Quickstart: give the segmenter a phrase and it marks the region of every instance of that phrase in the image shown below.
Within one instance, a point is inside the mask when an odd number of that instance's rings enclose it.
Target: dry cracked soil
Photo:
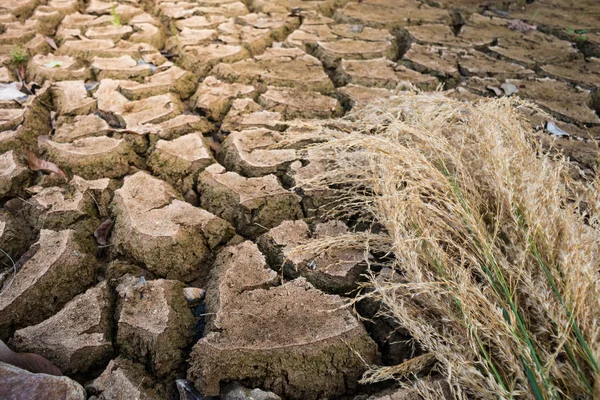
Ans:
[[[362,280],[368,261],[362,251],[293,252],[294,246],[360,229],[354,222],[324,219],[331,193],[302,188],[305,180],[327,167],[328,155],[309,148],[326,124],[322,121],[342,116],[351,109],[415,86],[422,90],[442,89],[450,96],[466,100],[515,95],[533,102],[523,113],[536,127],[558,137],[555,142],[578,166],[572,172],[586,178],[597,164],[600,133],[600,3],[595,0],[172,0],[0,0],[0,8],[0,278],[0,339],[16,352],[42,355],[66,376],[33,373],[50,367],[33,362],[15,366],[0,362],[0,397],[18,399],[203,399],[311,399],[397,400],[418,398],[408,389],[357,384],[368,365],[395,365],[418,354],[393,321],[377,317],[377,303],[360,303],[356,310],[343,306]],[[0,360],[10,362],[13,353],[0,346]],[[295,135],[313,138],[286,146]],[[347,126],[326,123],[343,135]]]

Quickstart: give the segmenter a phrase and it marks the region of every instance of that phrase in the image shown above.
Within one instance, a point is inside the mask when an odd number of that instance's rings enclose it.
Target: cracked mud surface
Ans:
[[[507,95],[525,98],[552,116],[555,125],[570,135],[554,142],[579,167],[572,172],[588,179],[599,158],[595,141],[600,137],[600,5],[594,0],[477,1],[471,0],[117,0],[2,0],[0,10],[0,248],[6,253],[0,265],[0,338],[16,351],[42,354],[72,379],[33,375],[0,363],[1,392],[35,398],[52,386],[66,398],[125,399],[179,398],[174,379],[187,378],[203,395],[223,397],[246,390],[228,382],[239,381],[267,398],[314,399],[412,399],[410,392],[374,393],[382,388],[357,385],[366,364],[394,365],[412,356],[401,330],[391,320],[363,323],[351,309],[340,307],[360,282],[368,261],[361,252],[289,253],[298,244],[340,235],[355,228],[351,221],[325,221],[322,217],[330,201],[329,192],[304,190],[301,182],[327,166],[328,155],[305,147],[318,140],[324,119],[340,117],[351,109],[413,86],[425,91],[440,88],[452,96],[469,101]],[[548,120],[532,108],[525,115],[541,131]],[[186,299],[183,287],[206,288],[206,298]],[[513,18],[537,27],[528,33],[514,29]],[[374,316],[376,304],[357,309],[364,316]],[[286,146],[290,137],[309,134],[311,138]],[[14,389],[27,381],[33,393]],[[334,128],[344,135],[344,122]]]

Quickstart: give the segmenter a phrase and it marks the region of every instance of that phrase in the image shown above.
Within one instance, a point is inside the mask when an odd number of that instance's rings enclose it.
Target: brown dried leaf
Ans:
[[[106,121],[111,128],[116,129],[126,129],[126,124],[123,118],[119,115],[111,111],[100,110],[96,110],[95,114]]]
[[[53,50],[58,50],[58,48],[55,42],[52,38],[46,36],[45,39],[46,41],[50,46]]]
[[[113,225],[113,221],[111,219],[107,219],[101,224],[99,226],[94,232],[94,235],[99,245],[104,246],[108,245],[108,238]]]
[[[67,175],[55,164],[51,162],[38,158],[32,151],[28,151],[28,162],[29,168],[33,171],[41,171],[49,173],[55,173],[59,176],[63,177],[64,179],[68,179]]]
[[[39,243],[35,243],[25,252],[15,264],[15,268],[17,272],[19,271],[24,264],[36,254],[40,247]]]

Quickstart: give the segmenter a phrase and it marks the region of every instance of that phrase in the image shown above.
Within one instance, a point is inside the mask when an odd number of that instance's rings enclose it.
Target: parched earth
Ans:
[[[376,316],[377,304],[362,305],[357,311],[371,319],[364,322],[343,302],[355,291],[367,267],[364,253],[344,250],[315,254],[291,252],[296,245],[343,234],[356,228],[348,221],[327,221],[322,217],[331,193],[303,189],[303,181],[327,167],[328,155],[305,148],[312,142],[288,140],[300,134],[317,141],[325,119],[343,116],[349,110],[413,85],[422,90],[444,89],[451,96],[467,100],[509,95],[528,99],[555,119],[551,123],[534,107],[523,109],[526,116],[578,165],[573,172],[587,178],[597,163],[600,132],[600,3],[594,0],[271,0],[116,0],[1,0],[0,9],[0,245],[3,255],[0,273],[0,339],[15,351],[43,355],[70,378],[31,373],[0,362],[0,398],[122,399],[177,399],[176,378],[185,399],[219,395],[225,399],[412,399],[410,390],[358,385],[358,380],[369,365],[395,365],[417,355],[398,325]],[[344,133],[344,122],[326,126]]]

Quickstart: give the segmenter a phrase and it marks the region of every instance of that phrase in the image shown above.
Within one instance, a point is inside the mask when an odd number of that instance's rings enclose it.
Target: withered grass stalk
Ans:
[[[381,301],[382,312],[402,325],[437,361],[437,367],[450,384],[456,397],[559,399],[590,398],[598,372],[600,305],[598,266],[600,244],[598,183],[586,184],[571,179],[566,159],[543,152],[535,132],[520,118],[519,108],[531,106],[509,98],[467,104],[436,94],[407,92],[349,114],[354,131],[340,136],[339,131],[324,129],[318,150],[329,154],[334,165],[326,172],[301,183],[303,188],[337,188],[340,201],[333,211],[353,215],[382,228],[373,242],[363,233],[354,238],[357,243],[393,253],[393,279],[378,279],[372,274],[367,295]],[[368,372],[367,378],[380,380],[390,378],[384,370]],[[351,238],[345,235],[344,246],[350,247]]]

